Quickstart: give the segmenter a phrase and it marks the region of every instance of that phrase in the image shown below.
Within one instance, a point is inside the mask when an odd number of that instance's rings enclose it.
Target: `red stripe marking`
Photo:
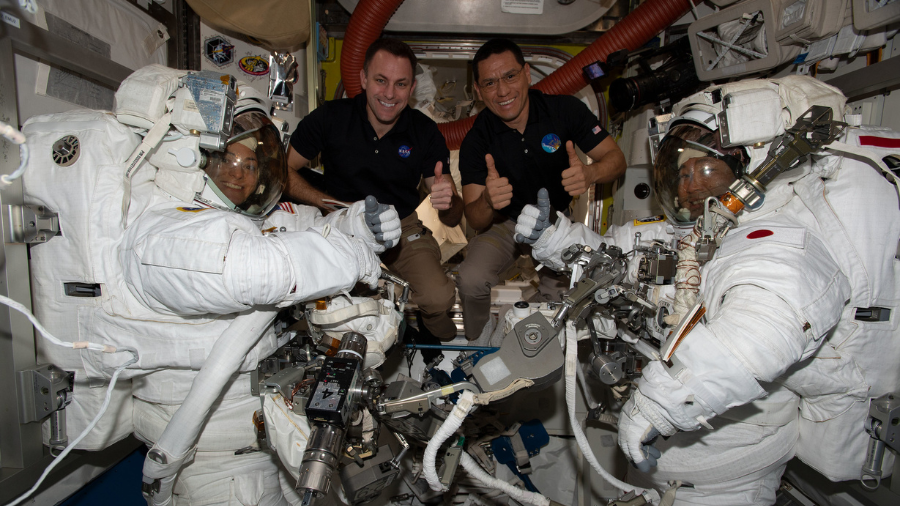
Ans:
[[[861,146],[872,146],[884,148],[900,148],[900,138],[888,138],[872,136],[860,136],[859,141]]]
[[[756,239],[774,235],[774,233],[770,230],[761,229],[749,233],[747,236],[748,239]]]

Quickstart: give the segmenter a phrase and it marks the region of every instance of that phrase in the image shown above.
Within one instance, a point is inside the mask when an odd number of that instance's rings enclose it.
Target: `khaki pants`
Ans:
[[[450,340],[458,334],[449,312],[455,301],[455,286],[452,280],[447,277],[441,264],[441,254],[440,249],[431,232],[422,223],[414,212],[402,220],[402,235],[399,245],[382,254],[381,258],[389,270],[409,282],[411,291],[411,301],[419,307],[425,327],[435,336],[443,340]]]
[[[499,275],[510,267],[520,255],[531,255],[531,247],[514,242],[515,221],[507,220],[503,222],[495,224],[487,231],[479,234],[469,242],[465,261],[460,265],[458,285],[464,319],[465,333],[467,340],[474,340],[478,338],[490,317],[491,288],[499,283]],[[559,301],[562,293],[568,286],[568,277],[559,275],[548,269],[543,269],[538,273],[541,280],[539,292],[543,301]]]

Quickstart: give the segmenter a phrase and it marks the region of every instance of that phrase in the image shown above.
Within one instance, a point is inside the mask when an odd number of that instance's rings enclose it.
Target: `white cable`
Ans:
[[[14,506],[22,502],[37,490],[49,474],[81,441],[86,435],[92,431],[108,408],[118,377],[126,368],[138,361],[138,354],[136,350],[121,347],[118,352],[128,352],[132,354],[133,358],[116,368],[110,379],[110,384],[106,391],[106,395],[97,415],[85,428],[80,435],[73,440],[55,459],[44,471],[32,488],[7,505]],[[75,346],[80,343],[63,342],[48,332],[37,320],[32,313],[21,304],[7,297],[0,295],[0,302],[24,314],[40,332],[46,338],[52,343],[63,347],[79,349],[89,349],[97,351],[115,352],[116,348],[99,345],[91,346]]]
[[[695,17],[695,20],[699,20],[701,17],[693,0],[688,0],[688,2],[691,8],[691,10]]]
[[[0,121],[0,134],[5,138],[11,142],[18,145],[25,144],[26,138],[20,131],[8,124],[4,122]]]
[[[0,121],[0,134],[6,139],[14,144],[19,145],[20,157],[20,163],[17,169],[12,173],[8,175],[0,175],[0,182],[5,186],[11,185],[13,181],[23,175],[29,158],[29,150],[26,141],[26,137],[19,131],[6,123]]]
[[[595,456],[575,414],[575,400],[577,357],[576,332],[573,321],[569,320],[566,324],[566,348],[565,377],[566,399],[571,426],[577,442],[585,457],[597,473],[608,482],[623,492],[634,491],[639,494],[643,494],[645,490],[625,483],[615,478],[600,465]]]
[[[76,342],[71,342],[61,341],[44,328],[36,318],[25,306],[14,300],[5,296],[0,295],[0,303],[4,304],[16,310],[25,315],[38,331],[48,340],[52,343],[59,346],[76,349],[86,349],[108,353],[114,353],[118,351],[129,351],[136,354],[133,350],[127,349],[118,350],[112,346],[84,341]]]
[[[504,481],[490,475],[480,467],[476,461],[467,453],[462,452],[460,463],[469,474],[484,485],[504,492],[511,498],[519,502],[536,506],[550,506],[550,499],[538,493],[528,491],[514,486]]]
[[[464,390],[460,395],[454,408],[446,419],[432,437],[426,447],[423,459],[423,474],[431,489],[440,492],[446,491],[437,474],[436,463],[437,452],[444,442],[455,433],[474,406],[474,394],[469,390]]]

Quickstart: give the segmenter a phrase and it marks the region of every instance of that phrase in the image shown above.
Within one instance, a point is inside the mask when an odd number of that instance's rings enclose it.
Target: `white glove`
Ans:
[[[398,243],[401,235],[401,223],[398,215],[394,207],[384,204],[379,204],[374,196],[368,196],[365,200],[355,202],[348,208],[339,212],[332,213],[325,217],[324,221],[345,234],[364,240],[367,246],[379,254]]]
[[[359,281],[366,284],[372,289],[377,288],[378,283],[381,273],[380,260],[375,251],[370,245],[357,238],[349,238],[353,243],[358,262],[359,270]]]
[[[383,251],[392,247],[398,243],[401,235],[401,223],[398,214],[393,205],[379,204],[376,198],[370,195],[366,197],[364,219],[366,224],[376,241],[383,244]]]
[[[533,244],[540,238],[544,231],[551,227],[550,218],[550,206],[549,193],[545,188],[541,188],[538,193],[537,206],[531,205],[526,205],[518,216],[516,227],[515,241],[519,243]]]
[[[642,414],[635,404],[634,399],[630,399],[624,406],[619,416],[618,429],[618,443],[628,459],[632,461],[637,469],[642,472],[649,472],[651,468],[657,466],[657,460],[661,455],[660,451],[653,446],[655,439],[660,433]]]

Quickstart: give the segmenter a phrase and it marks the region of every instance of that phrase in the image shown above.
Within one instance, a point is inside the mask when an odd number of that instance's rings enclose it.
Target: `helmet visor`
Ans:
[[[234,135],[229,141],[224,152],[215,152],[210,154],[209,162],[205,170],[218,193],[232,204],[235,209],[252,216],[266,215],[279,200],[286,184],[287,176],[286,158],[281,140],[281,134],[264,113],[257,111],[249,111],[234,117]]]
[[[703,213],[705,201],[709,197],[717,197],[725,193],[732,182],[741,175],[746,163],[742,148],[733,148],[723,149],[715,132],[695,124],[678,124],[662,139],[654,165],[654,183],[658,200],[669,219],[676,225],[690,225]]]

